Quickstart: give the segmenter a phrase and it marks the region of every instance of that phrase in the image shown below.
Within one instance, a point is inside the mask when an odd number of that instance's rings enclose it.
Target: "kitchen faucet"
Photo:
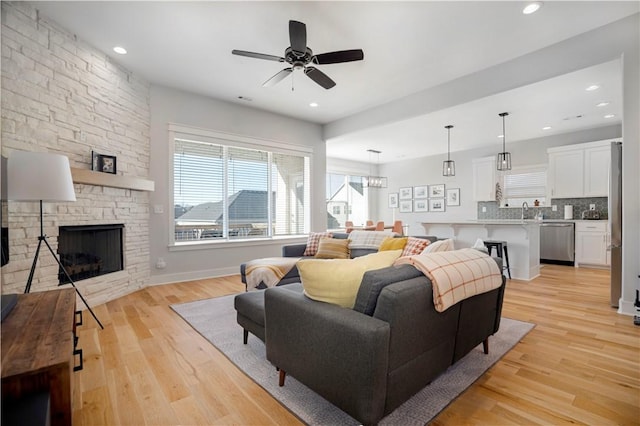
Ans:
[[[528,204],[525,200],[522,205],[522,207],[521,220],[525,220],[525,210],[528,211]]]

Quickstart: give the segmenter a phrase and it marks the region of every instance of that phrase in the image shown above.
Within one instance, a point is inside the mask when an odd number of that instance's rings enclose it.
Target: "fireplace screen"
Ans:
[[[59,227],[58,250],[60,260],[67,273],[74,282],[85,279],[118,271],[123,269],[123,224],[115,224],[113,225],[66,226]],[[59,285],[65,284],[69,282],[61,268],[59,274]]]

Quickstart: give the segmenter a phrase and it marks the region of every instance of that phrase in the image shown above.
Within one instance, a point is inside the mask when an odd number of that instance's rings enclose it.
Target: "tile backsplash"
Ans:
[[[579,198],[553,199],[551,205],[557,206],[557,211],[553,211],[551,206],[539,207],[529,206],[528,211],[525,211],[525,219],[533,219],[538,211],[542,211],[544,219],[564,219],[564,209],[565,205],[573,205],[573,219],[581,219],[581,215],[584,210],[589,210],[590,204],[595,204],[595,210],[599,212],[601,219],[608,219],[608,197],[594,197],[592,198]],[[512,207],[508,208],[500,208],[496,202],[478,202],[477,209],[477,219],[521,219],[521,209]],[[483,207],[486,207],[486,212],[483,212]]]

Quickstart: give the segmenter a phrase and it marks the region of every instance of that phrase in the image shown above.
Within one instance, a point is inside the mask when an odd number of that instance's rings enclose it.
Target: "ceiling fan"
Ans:
[[[302,69],[306,75],[319,85],[326,89],[330,89],[336,85],[334,81],[321,71],[310,64],[322,65],[356,61],[363,60],[364,55],[361,49],[346,50],[330,52],[314,55],[312,50],[307,45],[306,25],[301,22],[290,20],[289,27],[290,47],[286,48],[284,53],[284,57],[240,50],[232,50],[232,54],[241,56],[287,63],[291,66],[282,70],[263,83],[263,87],[270,87],[281,81],[295,70]]]

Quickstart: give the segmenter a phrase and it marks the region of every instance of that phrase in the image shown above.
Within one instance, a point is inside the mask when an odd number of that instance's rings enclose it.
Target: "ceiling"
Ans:
[[[474,2],[442,1],[382,2],[245,1],[155,2],[150,1],[76,2],[33,2],[42,13],[111,57],[114,61],[151,82],[316,123],[327,124],[518,57],[630,15],[640,10],[638,1],[547,1],[536,14],[522,15],[523,1]],[[452,152],[500,142],[501,122],[497,112],[508,111],[506,139],[510,142],[621,122],[621,91],[620,64],[615,61],[461,105],[390,124],[339,136],[327,142],[327,156],[365,161],[367,148],[382,150],[379,162],[397,161],[403,158],[446,153],[446,124],[453,124],[451,143]],[[359,48],[364,50],[364,61],[317,66],[338,84],[327,91],[298,71],[272,88],[261,87],[263,82],[285,67],[280,63],[231,55],[231,50],[236,49],[282,56],[289,45],[288,22],[291,18],[307,24],[307,44],[316,53]],[[128,55],[118,55],[111,50],[116,44],[127,48]],[[595,82],[601,88],[587,93],[584,89]],[[595,107],[599,101],[611,102],[607,107]],[[320,105],[315,108],[308,106],[312,101]],[[604,114],[616,115],[606,120]]]

